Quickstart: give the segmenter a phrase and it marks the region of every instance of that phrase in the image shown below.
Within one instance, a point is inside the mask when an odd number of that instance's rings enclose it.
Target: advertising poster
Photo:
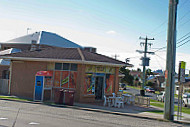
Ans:
[[[60,80],[61,72],[59,71],[55,71],[54,80],[54,87],[60,87]]]
[[[50,76],[45,76],[45,87],[51,87],[52,85],[52,77]]]
[[[77,74],[77,72],[70,72],[69,86],[69,88],[76,88]]]
[[[114,75],[107,74],[106,77],[105,90],[106,95],[107,94],[111,94],[112,92],[112,88],[114,84]]]
[[[92,74],[86,74],[85,78],[84,89],[84,94],[93,94],[92,91],[93,87],[91,83],[92,81],[91,82],[92,76]]]
[[[68,88],[69,78],[69,71],[62,71],[62,75],[61,78],[62,76],[61,81],[61,87]]]

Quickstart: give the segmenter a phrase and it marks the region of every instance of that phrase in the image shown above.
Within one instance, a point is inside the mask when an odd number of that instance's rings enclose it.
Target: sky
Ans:
[[[155,41],[148,41],[154,45],[148,48],[149,51],[155,51],[167,45],[167,34],[168,12],[169,0],[0,0],[0,42],[4,42],[20,36],[26,35],[27,33],[27,28],[31,28],[28,32],[31,33],[44,30],[45,31],[56,33],[82,46],[91,46],[97,48],[97,52],[112,57],[116,54],[118,60],[125,61],[126,58],[130,58],[130,63],[134,65],[133,69],[140,68],[142,54],[137,53],[136,50],[144,50],[144,47],[140,47],[140,42],[144,42],[138,38],[141,37],[155,38]],[[189,8],[190,4],[190,0],[179,0],[178,8],[177,27],[177,46],[189,40],[189,38],[183,41],[179,39],[189,32],[190,32],[190,12]],[[161,69],[165,70],[166,58],[166,50],[163,49],[156,52],[155,55],[148,55],[151,59],[149,68],[153,70]],[[177,70],[179,61],[183,60],[188,63],[186,65],[187,70],[190,69],[190,53],[189,49],[190,43],[186,43],[177,49],[176,60],[176,70]]]

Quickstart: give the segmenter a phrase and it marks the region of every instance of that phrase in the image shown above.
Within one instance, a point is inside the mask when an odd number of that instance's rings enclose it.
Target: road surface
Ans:
[[[165,122],[153,120],[143,119],[125,116],[116,115],[112,114],[108,114],[99,112],[87,111],[70,108],[63,108],[50,106],[39,104],[23,103],[19,102],[11,101],[0,100],[0,126],[5,127],[59,127],[154,127],[159,126],[157,127],[165,126],[163,127],[178,126],[185,126],[185,125],[169,122]]]

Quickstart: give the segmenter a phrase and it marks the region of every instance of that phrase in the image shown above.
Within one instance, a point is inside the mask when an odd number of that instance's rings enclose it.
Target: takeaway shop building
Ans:
[[[9,87],[9,94],[21,97],[28,98],[41,101],[45,101],[50,100],[56,102],[59,98],[59,91],[62,89],[74,90],[75,92],[74,96],[75,102],[93,102],[96,100],[102,100],[105,95],[110,95],[113,93],[117,93],[119,89],[119,68],[123,66],[127,66],[126,63],[116,60],[100,54],[83,50],[80,48],[71,48],[50,47],[46,47],[42,48],[38,48],[32,51],[26,50],[21,52],[0,56],[5,60],[11,60],[10,68]]]

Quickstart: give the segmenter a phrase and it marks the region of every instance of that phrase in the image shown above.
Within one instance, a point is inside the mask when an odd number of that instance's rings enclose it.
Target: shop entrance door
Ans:
[[[43,82],[44,76],[36,76],[35,87],[35,96],[34,100],[42,101],[43,93],[43,84],[44,80]]]
[[[103,93],[103,89],[104,81],[103,83],[104,79],[104,78],[99,76],[97,78],[96,76],[95,85],[95,99],[99,100],[103,99],[103,95],[102,97]]]

